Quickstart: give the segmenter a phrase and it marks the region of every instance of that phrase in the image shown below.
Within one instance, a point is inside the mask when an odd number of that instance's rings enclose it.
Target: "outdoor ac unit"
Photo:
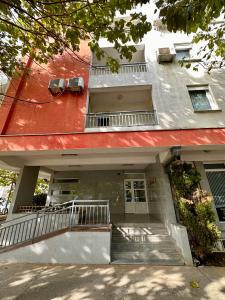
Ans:
[[[70,78],[68,79],[68,83],[67,87],[68,91],[73,92],[82,92],[84,89],[84,82],[83,77],[73,77],[75,78]]]
[[[169,47],[165,48],[158,48],[157,53],[157,59],[158,63],[168,62],[172,62],[176,54],[174,49],[168,48]]]
[[[48,87],[49,90],[53,96],[55,96],[63,93],[65,89],[65,80],[63,79],[52,79],[54,80],[50,80]]]

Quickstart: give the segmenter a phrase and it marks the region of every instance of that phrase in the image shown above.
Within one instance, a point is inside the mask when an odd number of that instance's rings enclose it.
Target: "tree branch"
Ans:
[[[2,21],[12,26],[22,30],[26,32],[33,33],[31,34],[46,36],[46,34],[44,33],[42,33],[30,30],[31,29],[27,29],[16,24],[12,22],[11,22],[8,20],[2,19],[0,16],[0,21]]]

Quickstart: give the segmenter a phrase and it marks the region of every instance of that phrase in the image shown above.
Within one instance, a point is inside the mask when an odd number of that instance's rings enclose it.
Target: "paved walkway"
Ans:
[[[15,299],[22,300],[48,300],[52,299],[57,300],[115,300],[164,299],[170,300],[181,299],[207,299],[220,300],[225,299],[225,268],[207,267],[192,268],[192,267],[158,267],[136,265],[104,266],[45,265],[23,264],[0,264],[0,300],[7,300]],[[193,287],[198,285],[200,287]]]

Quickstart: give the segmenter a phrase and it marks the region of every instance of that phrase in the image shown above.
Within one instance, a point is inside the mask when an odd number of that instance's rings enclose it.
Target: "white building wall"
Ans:
[[[152,213],[158,215],[161,220],[166,226],[169,232],[171,223],[176,223],[176,217],[174,209],[173,199],[172,198],[170,185],[169,181],[168,176],[165,172],[163,165],[157,159],[157,163],[149,165],[146,170],[146,176],[148,191],[149,199],[150,214]]]
[[[29,245],[0,254],[0,261],[5,261],[13,263],[48,263],[83,264],[110,264],[110,248],[111,232],[91,232],[68,232],[34,244]]]
[[[174,48],[174,43],[190,43],[192,39],[191,35],[188,36],[181,33],[175,33],[161,32],[154,29],[148,33],[140,43],[145,45],[145,58],[149,73],[120,74],[116,74],[101,76],[90,76],[89,89],[97,88],[136,85],[152,85],[152,95],[154,106],[158,117],[159,125],[152,128],[156,130],[169,129],[208,128],[225,127],[225,70],[212,70],[210,76],[206,69],[200,66],[198,71],[193,71],[192,68],[188,69],[181,67],[176,60],[170,63],[159,64],[157,61],[156,52],[158,48],[165,47]],[[194,112],[188,92],[187,85],[208,85],[214,100],[218,105],[218,110],[206,112]],[[146,5],[139,9],[145,13],[149,12],[148,19],[153,21],[152,13],[153,11],[152,6]],[[193,45],[191,52],[195,59],[199,49],[199,45]],[[101,40],[101,47],[112,46],[108,42]],[[108,130],[114,130],[112,127]]]

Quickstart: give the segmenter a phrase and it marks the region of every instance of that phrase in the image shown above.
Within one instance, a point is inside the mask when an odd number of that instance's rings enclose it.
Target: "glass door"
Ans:
[[[128,213],[144,213],[148,212],[148,208],[146,212],[147,205],[146,194],[146,184],[144,179],[125,179],[124,183],[125,195],[125,212]]]

